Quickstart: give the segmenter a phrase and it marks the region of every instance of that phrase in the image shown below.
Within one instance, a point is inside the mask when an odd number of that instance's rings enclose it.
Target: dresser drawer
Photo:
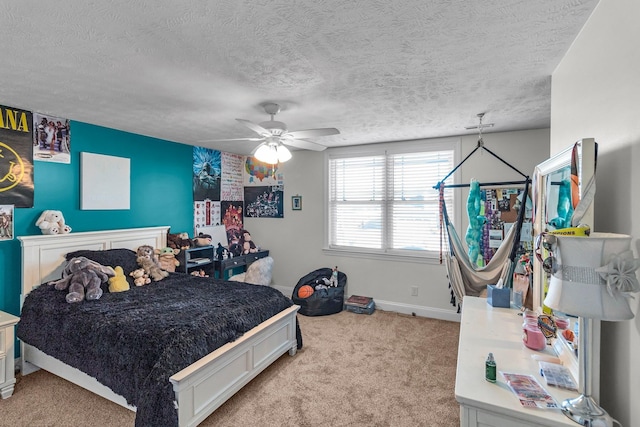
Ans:
[[[6,353],[6,332],[4,328],[0,328],[0,358],[4,358],[4,357]]]
[[[236,257],[227,259],[221,261],[221,265],[224,270],[242,266],[244,266],[246,262],[245,261],[245,257],[241,256],[240,257]]]
[[[267,251],[261,251],[263,252],[252,253],[245,255],[246,263],[248,265],[257,260],[265,257],[268,256],[269,252]]]

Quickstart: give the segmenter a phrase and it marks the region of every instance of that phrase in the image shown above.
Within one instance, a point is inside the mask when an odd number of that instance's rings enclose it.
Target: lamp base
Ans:
[[[581,426],[594,427],[613,427],[613,418],[603,409],[589,396],[583,394],[575,398],[563,401],[562,406],[562,412],[569,418]]]

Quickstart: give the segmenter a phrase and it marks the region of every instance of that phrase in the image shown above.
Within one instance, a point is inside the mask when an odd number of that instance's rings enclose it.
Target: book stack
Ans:
[[[375,309],[375,304],[372,298],[370,297],[355,295],[351,295],[345,303],[345,310],[359,314],[372,314]]]

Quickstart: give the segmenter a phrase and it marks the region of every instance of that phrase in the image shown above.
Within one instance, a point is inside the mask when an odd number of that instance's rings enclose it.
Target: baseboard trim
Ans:
[[[453,310],[446,310],[438,308],[422,306],[401,303],[374,299],[376,307],[382,310],[404,314],[450,321],[460,322],[462,316]],[[286,296],[291,297],[294,288],[278,286],[273,286]]]

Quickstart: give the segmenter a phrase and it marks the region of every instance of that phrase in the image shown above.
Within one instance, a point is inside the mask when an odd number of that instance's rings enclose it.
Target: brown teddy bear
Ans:
[[[169,273],[160,267],[154,248],[149,245],[140,245],[137,250],[137,264],[140,265],[153,281],[157,281],[161,280],[169,275]]]
[[[182,250],[189,249],[193,243],[186,232],[180,233],[167,233],[167,246],[173,249],[178,249]]]

